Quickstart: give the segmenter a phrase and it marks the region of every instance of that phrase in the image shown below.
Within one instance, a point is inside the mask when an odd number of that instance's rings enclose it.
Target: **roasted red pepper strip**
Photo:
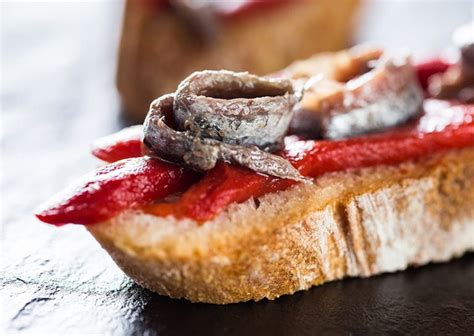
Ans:
[[[423,89],[426,90],[428,86],[428,80],[432,75],[445,72],[451,65],[451,64],[444,60],[437,58],[434,59],[426,60],[421,63],[415,64],[415,68],[419,82]]]
[[[426,113],[421,119],[411,125],[391,131],[375,135],[337,141],[300,141],[289,144],[281,155],[286,158],[305,176],[316,177],[325,173],[341,171],[383,164],[390,165],[416,159],[434,152],[474,145],[474,105],[451,105],[445,101],[427,100],[425,104]],[[178,218],[188,217],[202,222],[211,218],[228,205],[235,202],[241,202],[253,196],[257,197],[272,191],[283,190],[295,182],[261,175],[244,168],[231,166],[227,164],[220,164],[203,179],[185,192],[180,199],[173,203],[163,203],[145,207],[145,211],[159,216],[172,215]]]
[[[123,159],[143,156],[142,149],[143,127],[142,125],[137,125],[135,126],[131,126],[111,135],[100,138],[93,143],[92,148],[92,154],[98,158],[109,163],[118,161]]]
[[[86,224],[96,223],[113,217],[123,210],[136,207],[167,196],[176,192],[185,190],[196,179],[196,174],[184,168],[147,157],[122,160],[99,168],[95,171],[85,176],[79,181],[54,197],[36,211],[36,215],[41,221],[52,224],[61,225],[69,223]]]
[[[426,113],[419,121],[395,130],[376,135],[338,141],[298,141],[287,145],[285,151],[281,153],[286,158],[305,175],[315,177],[325,173],[382,164],[394,164],[413,159],[438,151],[469,146],[474,146],[474,105],[459,105],[437,100],[426,100],[425,105]],[[91,224],[114,216],[125,209],[142,206],[176,192],[185,190],[196,178],[196,174],[185,169],[150,158],[144,157],[124,160],[102,167],[56,197],[38,210],[37,215],[42,221],[58,225],[69,223]],[[257,197],[269,192],[285,189],[295,182],[261,175],[244,168],[221,163],[204,178],[186,191],[178,201],[171,203],[161,203],[146,207],[146,211],[159,215],[173,215],[179,218],[188,217],[201,221],[207,220],[231,203],[244,201],[253,196]]]
[[[256,173],[246,168],[238,166],[234,166],[227,163],[219,162],[214,169],[208,172],[204,179],[194,185],[183,194],[178,201],[171,203],[160,203],[147,206],[143,209],[149,213],[159,216],[165,216],[172,215],[178,218],[188,217],[201,222],[211,218],[221,210],[231,203],[238,203],[246,200],[253,196],[257,197],[273,191],[281,190],[296,183],[294,180],[285,180]]]

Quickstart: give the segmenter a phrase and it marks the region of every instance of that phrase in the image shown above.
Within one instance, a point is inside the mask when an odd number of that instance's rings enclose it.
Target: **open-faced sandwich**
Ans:
[[[412,65],[410,58],[375,49],[357,48],[335,53],[320,54],[266,77],[227,71],[203,71],[194,73],[180,83],[175,92],[158,98],[152,103],[144,126],[131,127],[95,143],[93,154],[106,163],[42,206],[36,214],[41,221],[57,225],[70,223],[83,224],[124,271],[139,284],[161,294],[193,301],[223,304],[249,300],[272,299],[336,279],[351,276],[363,277],[405,269],[409,266],[449,260],[474,248],[474,105],[470,105],[474,65],[472,44],[462,48],[462,59],[454,65],[438,60]],[[456,86],[452,81],[452,73],[457,74]]]

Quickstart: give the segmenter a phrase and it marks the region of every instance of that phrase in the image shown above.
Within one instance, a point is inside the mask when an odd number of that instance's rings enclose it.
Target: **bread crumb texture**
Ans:
[[[365,277],[385,272],[392,272],[405,269],[409,266],[446,261],[474,249],[474,148],[430,156],[418,162],[409,162],[396,166],[382,166],[341,173],[327,174],[315,180],[313,185],[297,185],[285,191],[268,194],[256,200],[252,199],[240,204],[233,204],[212,220],[200,225],[191,220],[177,220],[171,217],[160,218],[137,211],[128,211],[106,222],[90,226],[89,230],[127,275],[143,286],[161,294],[177,298],[185,298],[191,301],[221,304],[267,298],[272,299],[330,281],[350,276]]]

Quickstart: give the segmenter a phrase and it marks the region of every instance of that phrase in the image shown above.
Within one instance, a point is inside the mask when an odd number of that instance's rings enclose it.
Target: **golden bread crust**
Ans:
[[[221,304],[267,298],[272,299],[330,281],[349,276],[366,276],[405,269],[409,266],[445,261],[474,249],[474,147],[435,155],[416,162],[409,162],[396,166],[385,166],[325,175],[315,180],[315,185],[297,185],[285,191],[268,194],[259,199],[232,205],[212,220],[200,225],[190,220],[179,220],[151,216],[138,211],[128,211],[108,221],[87,228],[124,271],[141,285],[161,294],[197,302],[205,302]]]

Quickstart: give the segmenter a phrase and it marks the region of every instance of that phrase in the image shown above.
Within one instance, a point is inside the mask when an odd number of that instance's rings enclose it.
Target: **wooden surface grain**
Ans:
[[[74,2],[11,2],[1,2],[1,197],[0,201],[2,269],[0,277],[2,327],[5,333],[52,334],[135,334],[139,335],[220,334],[381,334],[473,334],[474,327],[474,255],[468,255],[455,261],[367,279],[350,279],[336,282],[277,300],[224,306],[193,304],[158,296],[134,284],[121,272],[82,227],[73,225],[57,228],[40,223],[32,215],[34,207],[67,184],[99,163],[88,154],[90,141],[123,127],[119,116],[120,106],[114,85],[115,60],[122,6],[120,1]],[[377,1],[367,7],[355,41],[371,40],[386,46],[412,49],[419,55],[433,54],[447,46],[453,28],[471,19],[473,10],[471,1]]]

